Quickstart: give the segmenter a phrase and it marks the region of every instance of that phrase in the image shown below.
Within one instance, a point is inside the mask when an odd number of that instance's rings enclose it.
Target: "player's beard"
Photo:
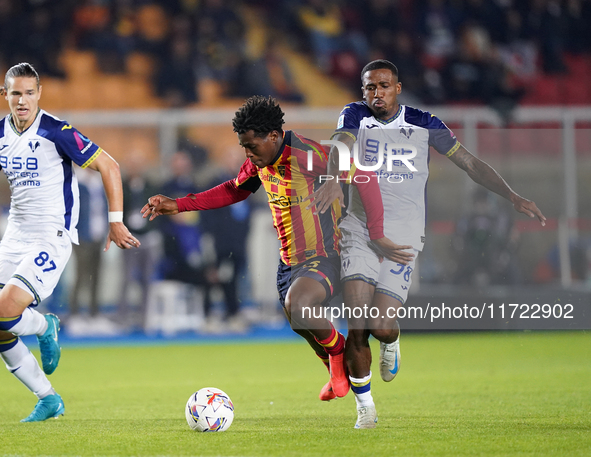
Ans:
[[[375,117],[380,118],[384,117],[388,115],[388,111],[385,105],[379,107],[374,105],[373,108],[373,112],[374,110]]]

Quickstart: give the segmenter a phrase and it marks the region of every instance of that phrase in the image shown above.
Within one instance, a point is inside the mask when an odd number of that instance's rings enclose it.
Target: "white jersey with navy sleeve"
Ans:
[[[373,166],[379,180],[384,206],[384,234],[397,244],[410,245],[419,251],[423,248],[425,237],[426,209],[426,188],[429,171],[429,150],[432,145],[436,151],[449,157],[459,148],[460,144],[451,130],[440,120],[432,114],[404,105],[400,105],[398,111],[391,119],[385,121],[375,118],[365,102],[355,102],[345,106],[340,115],[336,133],[346,133],[356,140],[358,163],[364,166]],[[348,214],[341,224],[342,228],[359,233],[369,240],[366,225],[366,217],[356,186],[349,186],[349,201]]]
[[[13,126],[10,114],[0,121],[0,166],[7,177],[11,191],[11,202],[7,228],[4,237],[22,240],[38,239],[61,232],[68,235],[72,243],[78,243],[77,226],[79,210],[79,199],[78,186],[72,162],[84,168],[94,161],[103,150],[67,123],[40,109],[34,123],[21,134]]]

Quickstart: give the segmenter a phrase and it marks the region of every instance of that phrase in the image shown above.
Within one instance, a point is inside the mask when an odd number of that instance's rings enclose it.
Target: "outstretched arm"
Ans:
[[[108,154],[103,150],[99,155],[88,167],[99,172],[101,176],[106,196],[108,202],[109,212],[123,212],[123,195],[121,175],[118,163]],[[140,243],[129,231],[123,222],[109,222],[109,232],[105,247],[106,252],[109,248],[112,240],[120,249],[129,249],[135,247],[139,247]]]
[[[531,218],[537,217],[543,227],[545,224],[546,218],[538,208],[534,202],[524,198],[514,192],[498,172],[485,162],[477,158],[461,145],[456,152],[449,157],[452,162],[465,171],[472,180],[510,201],[513,205],[516,211],[526,214]]]
[[[197,194],[190,194],[185,197],[174,199],[161,195],[157,195],[149,198],[148,203],[140,210],[145,218],[149,216],[151,221],[161,215],[174,215],[180,212],[206,210],[219,208],[233,204],[245,199],[252,193],[248,190],[240,188],[236,185],[235,180],[229,180],[213,188]]]

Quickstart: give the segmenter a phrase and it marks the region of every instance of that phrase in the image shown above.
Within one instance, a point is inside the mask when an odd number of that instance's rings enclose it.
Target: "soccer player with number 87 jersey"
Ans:
[[[11,203],[7,227],[0,244],[0,356],[8,368],[38,399],[34,411],[21,422],[37,422],[64,414],[65,408],[61,396],[56,393],[46,375],[52,374],[58,366],[61,353],[58,341],[59,319],[53,314],[42,315],[34,308],[53,292],[70,256],[73,243],[78,243],[77,226],[79,209],[78,186],[72,163],[98,171],[101,175],[109,206],[110,227],[105,249],[109,248],[111,241],[124,250],[139,246],[138,240],[133,237],[122,222],[123,199],[121,177],[118,165],[108,154],[66,122],[62,121],[38,108],[42,88],[36,71],[29,63],[20,63],[7,70],[3,91],[11,112],[0,122],[0,166],[7,178],[11,189]],[[43,369],[19,337],[34,334],[38,337]]]

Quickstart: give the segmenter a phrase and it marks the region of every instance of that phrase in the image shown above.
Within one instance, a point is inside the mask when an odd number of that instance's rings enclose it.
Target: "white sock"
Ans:
[[[34,335],[40,336],[44,334],[47,329],[48,325],[44,315],[29,307],[24,310],[21,320],[11,328],[8,330],[12,333],[19,336]]]
[[[52,387],[45,374],[40,367],[36,359],[19,337],[17,344],[12,348],[2,352],[0,354],[5,363],[8,370],[16,377],[32,392],[40,399],[50,394],[54,393]]]
[[[366,377],[360,378],[356,378],[349,376],[350,381],[352,386],[352,390],[355,396],[355,400],[358,407],[368,406],[373,404],[373,398],[371,394],[371,379],[372,373],[370,372]]]

